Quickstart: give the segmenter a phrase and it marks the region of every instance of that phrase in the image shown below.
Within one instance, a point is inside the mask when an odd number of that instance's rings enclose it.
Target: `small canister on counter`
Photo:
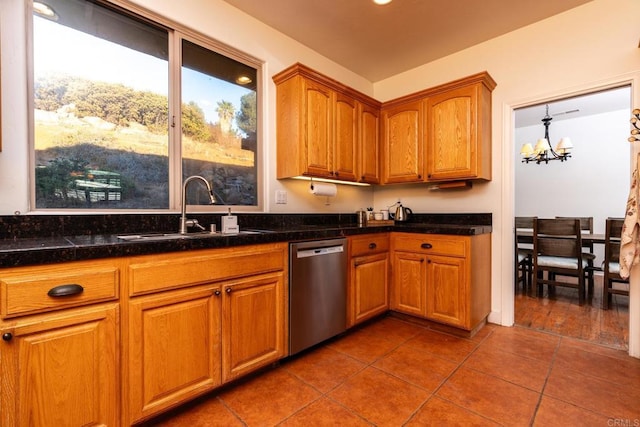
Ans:
[[[361,209],[362,210],[357,211],[357,220],[358,226],[362,227],[366,226],[367,222],[367,213],[366,211]]]

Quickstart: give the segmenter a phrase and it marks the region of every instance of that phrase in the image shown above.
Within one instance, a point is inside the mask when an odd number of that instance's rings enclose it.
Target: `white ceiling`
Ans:
[[[629,85],[624,87],[612,89],[554,101],[522,108],[515,111],[515,128],[537,125],[542,125],[542,119],[546,113],[546,105],[549,105],[549,114],[554,121],[569,119],[625,109],[631,109],[631,90]]]
[[[389,4],[381,6],[375,5],[372,0],[223,0],[228,3],[359,75],[375,82],[392,76],[581,5],[592,0],[394,0]],[[629,89],[611,91],[549,102],[549,112],[555,121],[621,109],[630,107]],[[545,104],[520,109],[515,112],[515,126],[520,127],[540,124],[545,114]]]
[[[379,6],[368,0],[223,0],[230,4],[372,82],[376,82],[528,25],[586,3],[592,0],[394,0],[390,4]]]

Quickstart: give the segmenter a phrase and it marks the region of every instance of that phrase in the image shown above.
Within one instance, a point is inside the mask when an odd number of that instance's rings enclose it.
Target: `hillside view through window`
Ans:
[[[257,135],[257,70],[186,39],[183,35],[134,15],[128,15],[87,0],[48,0],[55,16],[44,17],[36,12],[33,19],[34,87],[34,200],[36,209],[175,209],[171,202],[171,189],[179,193],[182,180],[191,175],[201,175],[211,183],[216,195],[217,204],[254,206],[258,204]],[[202,187],[192,185],[187,204],[200,204],[207,200]],[[181,40],[181,52],[173,51],[172,36]],[[172,86],[181,88],[181,92],[171,91]],[[172,68],[174,62],[182,65]]]

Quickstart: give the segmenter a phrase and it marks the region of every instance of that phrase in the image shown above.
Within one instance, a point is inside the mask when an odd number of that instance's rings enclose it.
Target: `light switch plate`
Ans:
[[[285,190],[276,190],[276,204],[287,204],[287,191]]]

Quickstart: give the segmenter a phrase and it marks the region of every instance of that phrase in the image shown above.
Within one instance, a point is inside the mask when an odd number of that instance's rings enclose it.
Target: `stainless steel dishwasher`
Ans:
[[[290,354],[294,354],[334,336],[346,330],[347,257],[346,239],[331,239],[327,240],[291,243],[289,255],[290,259],[289,294],[290,298],[289,317],[290,332],[289,336]]]

